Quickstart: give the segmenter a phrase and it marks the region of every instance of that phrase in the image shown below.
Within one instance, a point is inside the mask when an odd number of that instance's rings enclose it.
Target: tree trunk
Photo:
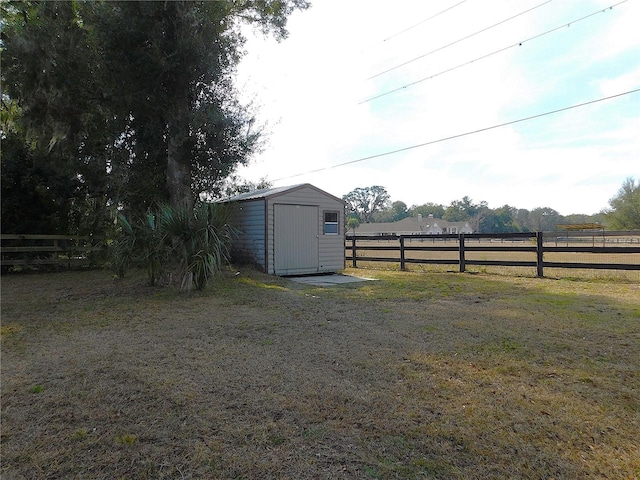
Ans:
[[[166,122],[167,128],[167,158],[166,181],[170,204],[174,208],[192,208],[194,203],[191,187],[191,159],[189,146],[190,104],[189,80],[182,74],[185,68],[185,52],[181,52],[179,46],[182,40],[184,21],[184,13],[185,2],[165,2],[164,9],[166,41],[164,45],[165,60],[169,69],[163,82],[168,103]]]
[[[166,181],[170,203],[173,208],[186,208],[191,209],[193,205],[193,196],[191,188],[191,160],[188,149],[186,146],[189,134],[189,102],[185,92],[178,97],[174,97],[174,102],[168,122],[167,137],[167,158]]]

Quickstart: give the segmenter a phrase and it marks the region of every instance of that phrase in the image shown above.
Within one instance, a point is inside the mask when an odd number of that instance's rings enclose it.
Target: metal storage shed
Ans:
[[[300,184],[291,186],[267,189],[241,194],[227,200],[237,205],[235,216],[236,224],[242,233],[235,243],[233,251],[235,257],[254,262],[263,268],[266,273],[280,275],[292,275],[342,271],[345,264],[344,227],[345,201],[309,184]]]

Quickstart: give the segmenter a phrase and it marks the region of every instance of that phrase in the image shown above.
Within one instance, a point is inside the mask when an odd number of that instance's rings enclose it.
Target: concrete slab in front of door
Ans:
[[[374,281],[375,279],[351,276],[352,275],[336,274],[323,274],[319,275],[311,275],[288,277],[287,278],[296,282],[308,285],[324,287],[337,285],[370,281]]]

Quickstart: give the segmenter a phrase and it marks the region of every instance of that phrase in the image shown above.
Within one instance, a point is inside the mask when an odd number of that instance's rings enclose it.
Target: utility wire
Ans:
[[[434,74],[428,77],[425,77],[375,96],[364,100],[358,103],[360,105],[396,92],[446,73],[447,73],[475,62],[489,57],[517,46],[521,46],[527,42],[551,33],[566,27],[600,13],[610,10],[619,5],[626,2],[628,0],[623,0],[615,4],[582,17],[529,38],[500,49],[490,53]]]
[[[384,39],[379,43],[385,42],[402,34],[428,21],[464,3],[467,0],[463,0],[458,3],[439,12],[407,28],[388,37]]]
[[[527,13],[545,5],[551,2],[553,0],[548,0],[536,6],[510,17],[492,25],[450,43],[400,64],[378,73],[367,78],[367,80],[370,80],[404,66],[442,50],[491,29]]]
[[[284,180],[328,170],[377,158],[394,154],[442,142],[487,131],[518,123],[577,108],[620,97],[631,94],[640,92],[640,86],[636,89],[613,95],[577,104],[515,120],[463,133],[441,138],[410,146],[361,158],[297,174],[276,179],[273,182]]]

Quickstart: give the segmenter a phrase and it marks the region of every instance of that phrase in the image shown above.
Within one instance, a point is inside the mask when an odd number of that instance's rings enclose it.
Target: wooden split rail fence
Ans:
[[[469,265],[481,266],[535,267],[538,277],[544,276],[544,268],[631,270],[640,270],[640,231],[630,232],[572,232],[570,237],[565,233],[532,232],[528,233],[493,234],[393,235],[370,236],[360,235],[348,235],[345,242],[346,258],[356,269],[358,261],[399,263],[402,270],[406,269],[407,264],[424,264],[457,265],[460,272],[464,272]],[[387,252],[382,257],[379,252]],[[586,260],[578,259],[577,254]]]
[[[54,265],[68,267],[91,264],[92,260],[92,254],[104,251],[103,241],[91,236],[61,235],[1,234],[0,238],[1,264],[3,268],[22,266]]]

